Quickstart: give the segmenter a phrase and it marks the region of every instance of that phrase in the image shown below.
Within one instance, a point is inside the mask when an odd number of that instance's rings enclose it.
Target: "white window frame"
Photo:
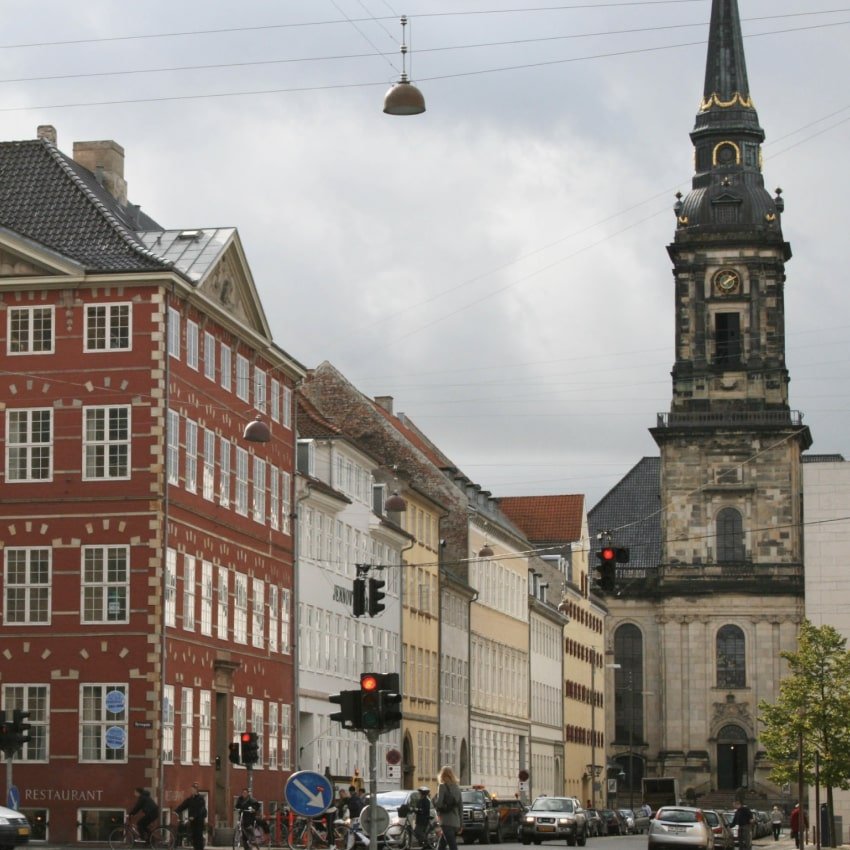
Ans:
[[[171,627],[176,627],[176,588],[177,566],[177,554],[176,550],[169,548],[166,553],[165,576],[165,598],[164,615],[165,625]]]
[[[285,428],[292,430],[292,391],[291,387],[284,385],[283,388],[282,400],[281,421]]]
[[[251,644],[256,648],[265,648],[265,585],[262,579],[254,578],[252,582],[251,619]]]
[[[197,322],[187,318],[186,329],[186,363],[188,367],[196,371],[199,369],[199,327]]]
[[[190,418],[186,418],[185,425],[185,449],[184,460],[185,464],[184,477],[184,486],[187,492],[197,493],[197,460],[198,438],[198,424]]]
[[[194,709],[194,695],[192,687],[183,687],[181,690],[181,745],[180,760],[182,764],[189,765],[193,763],[194,719],[193,713]]]
[[[224,641],[228,640],[229,619],[229,604],[230,600],[229,587],[229,569],[225,566],[219,566],[217,572],[217,611],[216,634],[219,639]]]
[[[168,484],[179,485],[180,431],[180,416],[178,412],[169,409],[167,413],[166,454],[166,472]]]
[[[237,352],[236,359],[236,389],[235,387],[236,396],[245,402],[249,402],[250,388],[249,382],[250,366],[248,359]]]
[[[231,464],[231,450],[232,446],[230,440],[225,437],[221,437],[219,442],[220,456],[219,499],[219,504],[224,507],[230,507]]]
[[[267,726],[268,756],[268,768],[271,770],[277,770],[279,766],[279,704],[275,702],[270,702],[268,706],[268,722]]]
[[[280,499],[279,494],[280,472],[276,466],[269,464],[269,523],[271,528],[277,530],[280,526]]]
[[[290,654],[291,650],[290,632],[291,614],[291,592],[289,588],[280,588],[280,632],[281,654]]]
[[[255,365],[253,373],[254,381],[254,407],[261,412],[265,412],[267,408],[268,380],[267,374],[259,367]]]
[[[247,644],[248,612],[248,603],[247,576],[236,571],[234,586],[233,619],[233,643]]]
[[[15,755],[15,760],[33,763],[38,762],[49,762],[50,748],[50,686],[46,684],[28,684],[4,683],[2,687],[2,707],[8,718],[12,716],[15,709],[28,712],[29,716],[26,722],[30,724],[30,740]]]
[[[127,763],[127,754],[129,689],[126,683],[81,683],[79,687],[79,724],[78,759],[80,763]],[[123,746],[115,746],[121,739],[123,731]],[[112,743],[108,747],[107,740]]]
[[[277,653],[279,649],[280,617],[280,595],[278,586],[271,584],[269,585],[268,618],[268,648],[270,653]]]
[[[280,422],[281,392],[281,388],[280,381],[276,378],[272,378],[270,385],[270,416],[273,421]]]
[[[125,545],[88,545],[81,548],[80,579],[80,622],[85,624],[129,623],[130,601],[130,548]],[[98,615],[93,614],[95,610],[99,611]]]
[[[17,306],[9,307],[7,315],[7,354],[11,356],[52,354],[55,350],[55,320],[54,309],[52,305],[40,305],[38,306]],[[50,339],[49,348],[34,348],[36,313],[43,313],[48,314],[41,318],[49,318],[50,328]],[[13,342],[16,333],[12,326],[17,319],[20,324],[20,320],[26,316],[26,335],[25,346],[15,349]]]
[[[130,480],[132,471],[132,409],[130,405],[114,405],[112,406],[87,406],[83,408],[83,481]],[[103,421],[100,425],[102,436],[93,438],[90,434],[91,421],[102,417]],[[114,451],[124,455],[118,467],[120,471],[112,474],[113,462],[111,458]],[[114,438],[113,429],[120,423],[124,432],[122,436]],[[95,474],[98,464],[103,466],[104,474]],[[123,423],[112,421],[120,417],[124,419]]]
[[[249,456],[247,450],[236,445],[235,495],[235,509],[237,513],[244,516],[248,516],[248,460]]]
[[[267,465],[265,460],[255,455],[253,459],[252,513],[254,521],[264,525],[266,518],[265,512],[266,508],[266,481]]]
[[[168,354],[172,357],[179,360],[181,356],[181,348],[180,344],[181,336],[181,317],[179,311],[173,307],[168,307],[168,338],[167,340]]]
[[[132,302],[121,302],[119,303],[101,303],[87,304],[85,308],[84,347],[84,353],[94,353],[132,350]],[[102,344],[91,345],[90,334],[93,330],[94,312],[104,313]],[[126,328],[126,339],[123,338],[122,325]],[[96,343],[101,340],[98,335]]]
[[[206,636],[212,636],[213,626],[212,622],[213,614],[213,566],[211,562],[203,560],[201,568],[201,600],[200,633]]]
[[[198,764],[209,765],[211,762],[211,730],[212,700],[210,690],[199,690],[198,723]]]
[[[291,766],[291,739],[292,735],[291,722],[291,706],[285,703],[281,705],[281,713],[280,717],[281,721],[280,731],[281,747],[280,769],[284,771],[290,770]]]
[[[291,534],[291,474],[287,471],[281,471],[281,531],[286,534]]]
[[[33,482],[49,482],[53,480],[53,468],[54,416],[51,408],[14,408],[6,410],[6,432],[5,473],[6,483]],[[33,420],[37,413],[40,421],[46,417],[47,426],[45,439],[36,439]],[[26,437],[23,441],[13,442],[13,421],[20,420],[25,429]],[[47,461],[45,474],[37,477],[32,474],[35,468],[34,460],[36,456]],[[17,476],[18,457],[23,458],[26,468],[24,476]],[[16,461],[13,466],[13,453]]]
[[[165,764],[173,764],[174,760],[174,725],[175,719],[174,686],[167,683],[164,687],[162,713],[162,759]]]
[[[7,542],[4,552],[3,592],[3,625],[50,625],[52,606],[52,549],[48,547],[11,547]],[[38,553],[37,576],[33,572],[33,560]],[[25,614],[21,619],[16,618],[15,613],[20,610]],[[42,556],[46,556],[46,570],[43,571]],[[34,617],[32,614],[43,611],[43,617]],[[22,558],[21,562],[10,565],[12,557],[17,561]]]
[[[202,478],[202,490],[203,498],[209,501],[214,501],[215,493],[215,466],[216,436],[213,430],[206,428],[204,430],[204,444]]]
[[[196,570],[196,557],[185,553],[184,558],[183,589],[183,628],[187,631],[195,632]]]
[[[203,339],[204,361],[204,376],[211,381],[215,381],[216,373],[216,338],[210,331],[204,331]]]
[[[225,390],[230,391],[232,388],[232,350],[229,346],[222,342],[220,346],[220,386]]]
[[[257,732],[258,736],[257,742],[258,746],[258,760],[253,769],[262,769],[265,759],[264,748],[265,750],[264,741],[265,737],[264,733],[264,704],[262,700],[258,699],[251,699],[251,727],[253,731]]]

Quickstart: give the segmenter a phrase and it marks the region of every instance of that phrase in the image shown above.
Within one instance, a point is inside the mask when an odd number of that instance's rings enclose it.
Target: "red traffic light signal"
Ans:
[[[616,550],[612,547],[605,547],[600,551],[599,556],[602,561],[605,562],[616,561]]]
[[[240,738],[240,762],[246,766],[251,767],[259,761],[259,746],[258,733],[251,731],[246,731],[241,733]]]
[[[369,673],[363,673],[360,678],[361,692],[376,692],[379,688],[379,680],[377,674]]]

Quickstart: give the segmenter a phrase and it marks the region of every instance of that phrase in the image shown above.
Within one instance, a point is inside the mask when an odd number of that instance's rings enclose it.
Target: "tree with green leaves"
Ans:
[[[835,835],[833,812],[833,788],[850,789],[850,653],[846,648],[847,641],[834,627],[827,625],[816,627],[806,620],[800,626],[797,652],[783,652],[782,656],[788,663],[789,675],[781,680],[779,696],[774,705],[762,700],[759,705],[760,720],[764,728],[759,738],[772,765],[771,778],[778,783],[798,783],[802,771],[802,781],[809,786],[815,783],[818,764],[818,781],[826,787],[831,835]],[[817,813],[809,820],[814,823]]]

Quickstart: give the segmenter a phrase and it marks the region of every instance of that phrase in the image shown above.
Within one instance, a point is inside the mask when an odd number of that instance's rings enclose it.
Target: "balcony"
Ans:
[[[692,428],[758,426],[797,428],[802,427],[803,414],[799,411],[785,410],[742,411],[730,410],[717,410],[713,411],[663,412],[657,414],[657,428]]]

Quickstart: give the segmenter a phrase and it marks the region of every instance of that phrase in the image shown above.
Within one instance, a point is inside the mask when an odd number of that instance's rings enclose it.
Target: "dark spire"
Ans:
[[[779,225],[780,204],[765,191],[761,167],[761,145],[765,138],[750,94],[737,0],[713,0],[712,5],[704,90],[691,138],[695,148],[693,190],[675,206],[678,224],[677,238],[687,238],[697,230],[735,230],[757,228],[781,236]]]

